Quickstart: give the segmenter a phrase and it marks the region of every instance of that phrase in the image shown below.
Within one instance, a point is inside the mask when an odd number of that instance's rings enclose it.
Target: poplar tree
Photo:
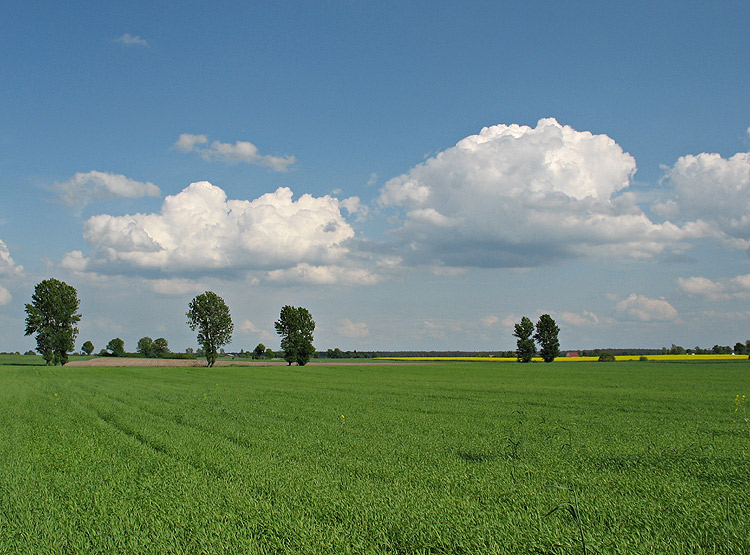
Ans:
[[[559,328],[555,322],[547,313],[541,316],[536,325],[536,332],[533,337],[540,344],[540,355],[545,362],[553,362],[556,357],[560,355],[559,342],[558,338]]]
[[[534,331],[534,323],[527,317],[523,317],[520,323],[516,324],[515,323],[513,335],[517,338],[517,347],[516,354],[518,362],[526,363],[531,361],[535,351],[535,344],[532,338]]]

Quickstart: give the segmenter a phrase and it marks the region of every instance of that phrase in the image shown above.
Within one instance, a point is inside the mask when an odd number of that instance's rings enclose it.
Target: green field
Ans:
[[[736,395],[750,395],[750,363],[744,362],[650,362],[521,364],[459,363],[405,366],[157,368],[52,368],[0,364],[0,553],[56,554],[373,553],[584,553],[614,554],[687,553],[750,554],[750,413],[735,412]]]

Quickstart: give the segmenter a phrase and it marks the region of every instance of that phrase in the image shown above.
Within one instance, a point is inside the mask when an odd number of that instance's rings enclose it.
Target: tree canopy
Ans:
[[[189,309],[186,314],[188,318],[188,325],[193,331],[198,330],[197,339],[205,354],[208,366],[213,366],[216,360],[219,348],[231,341],[234,328],[229,309],[224,300],[215,293],[207,290],[193,299],[189,304]]]
[[[36,334],[37,350],[43,357],[47,364],[65,364],[68,360],[68,353],[74,349],[78,329],[76,325],[81,320],[81,315],[77,313],[79,306],[79,301],[76,289],[64,282],[52,278],[43,281],[36,285],[32,298],[32,302],[25,305],[26,317],[25,335]]]
[[[153,357],[154,350],[154,346],[153,339],[147,336],[146,336],[139,339],[137,343],[136,352],[147,358]]]
[[[533,338],[539,343],[540,349],[540,355],[545,362],[552,362],[560,354],[558,334],[559,328],[549,314],[544,314],[539,319],[536,325],[536,331]]]
[[[520,323],[515,324],[513,334],[517,339],[517,352],[516,350],[517,361],[525,363],[530,362],[535,352],[535,344],[532,338],[534,331],[534,323],[527,317],[523,317]]]
[[[168,346],[168,342],[165,338],[161,337],[154,340],[153,347],[153,356],[156,358],[163,358],[169,355],[170,351]]]
[[[125,355],[124,341],[119,337],[113,339],[109,341],[106,347],[107,350],[110,351],[113,356],[121,357]]]
[[[140,338],[137,344],[137,352],[147,358],[161,358],[166,357],[170,353],[167,340],[163,338],[159,338],[155,340],[147,336]]]
[[[275,324],[275,329],[281,337],[281,348],[284,352],[284,358],[290,366],[295,361],[300,366],[304,366],[309,360],[315,350],[312,343],[315,324],[309,311],[305,308],[286,305],[281,310],[279,319]]]
[[[255,348],[252,354],[252,358],[255,359],[260,359],[266,356],[266,348],[264,344],[260,343],[255,347]]]
[[[85,355],[89,356],[94,352],[95,348],[92,342],[88,340],[82,344],[81,350]]]

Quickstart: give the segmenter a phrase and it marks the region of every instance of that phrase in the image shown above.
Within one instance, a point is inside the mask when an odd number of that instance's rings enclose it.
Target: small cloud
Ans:
[[[436,264],[431,266],[430,270],[435,276],[442,277],[456,277],[467,273],[468,269],[463,267],[458,267],[446,266],[441,261]]]
[[[565,323],[575,327],[579,327],[594,326],[598,325],[600,321],[596,314],[585,310],[581,313],[563,312],[559,313],[559,318]]]
[[[723,285],[703,277],[692,277],[688,278],[677,278],[678,287],[684,292],[691,296],[702,297],[712,300],[724,300],[729,298]]]
[[[489,315],[482,319],[482,322],[483,326],[487,327],[491,327],[492,326],[500,321],[498,317],[493,315]]]
[[[173,279],[158,279],[150,281],[150,286],[154,292],[165,295],[182,295],[197,292],[205,289],[201,284],[187,279],[175,278]]]
[[[305,263],[301,263],[291,268],[268,271],[267,278],[269,282],[283,284],[295,284],[299,283],[321,285],[332,285],[336,284],[347,285],[373,285],[381,282],[381,277],[363,268],[351,268],[333,265],[316,266]]]
[[[506,328],[513,328],[515,324],[520,322],[521,318],[511,313],[501,320],[501,325]]]
[[[450,218],[440,213],[436,210],[432,208],[425,208],[423,209],[418,209],[408,212],[407,217],[416,222],[428,224],[437,227],[453,227],[461,221],[454,218]]]
[[[350,338],[363,338],[369,336],[369,331],[366,323],[354,323],[347,319],[341,320],[341,324],[336,331],[342,336]]]
[[[666,321],[675,321],[679,320],[679,315],[676,309],[667,301],[663,297],[656,299],[649,298],[641,295],[631,294],[628,298],[619,302],[614,306],[617,311],[637,320],[645,322]]]
[[[368,186],[371,186],[377,183],[378,179],[378,177],[377,173],[373,172],[374,173],[371,173],[367,183]]]
[[[2,306],[8,304],[12,300],[12,296],[9,291],[2,286],[0,286],[0,306]]]
[[[369,210],[368,206],[362,203],[359,197],[353,196],[340,201],[340,205],[347,210],[349,215],[356,215],[357,221],[364,221],[369,214]]]
[[[199,135],[184,133],[178,137],[178,139],[172,147],[181,152],[189,152],[193,150],[196,145],[208,143],[208,139],[206,135]]]
[[[12,275],[19,274],[23,271],[23,267],[15,263],[6,244],[0,239],[0,275]]]
[[[146,196],[160,196],[161,192],[159,187],[149,182],[140,182],[129,178],[123,175],[97,171],[84,172],[78,172],[70,179],[61,183],[55,183],[51,188],[59,197],[62,203],[69,206],[83,206],[94,200],[103,199],[128,198],[140,198]]]
[[[244,320],[240,325],[240,329],[243,333],[260,335],[261,339],[266,341],[270,341],[274,339],[274,336],[268,332],[257,327],[254,323],[249,320]]]
[[[177,150],[181,152],[195,152],[208,161],[218,160],[230,163],[235,163],[239,162],[266,167],[278,172],[286,172],[295,161],[295,157],[290,155],[278,156],[260,154],[259,149],[252,143],[248,141],[237,141],[233,144],[214,141],[208,146],[202,146],[208,144],[208,137],[204,135],[181,134],[173,146]]]
[[[88,265],[88,260],[80,249],[75,251],[72,251],[65,254],[61,262],[61,266],[66,269],[75,272],[85,272]]]
[[[677,282],[679,289],[691,296],[696,297],[702,297],[712,301],[721,301],[733,299],[744,300],[750,299],[750,274],[745,274],[729,279],[721,279],[716,281],[703,277],[678,278]]]
[[[121,36],[115,39],[115,41],[126,46],[131,47],[148,47],[149,45],[147,41],[141,37],[132,35],[128,33],[126,33]]]

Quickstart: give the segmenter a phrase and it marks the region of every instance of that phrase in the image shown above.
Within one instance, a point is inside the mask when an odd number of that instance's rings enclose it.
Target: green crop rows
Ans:
[[[520,364],[464,363],[407,366],[158,368],[47,368],[39,366],[0,366],[0,552],[21,554],[408,553],[578,553],[623,554],[678,553],[750,553],[750,424],[736,395],[750,394],[750,362],[662,363],[653,362]]]

